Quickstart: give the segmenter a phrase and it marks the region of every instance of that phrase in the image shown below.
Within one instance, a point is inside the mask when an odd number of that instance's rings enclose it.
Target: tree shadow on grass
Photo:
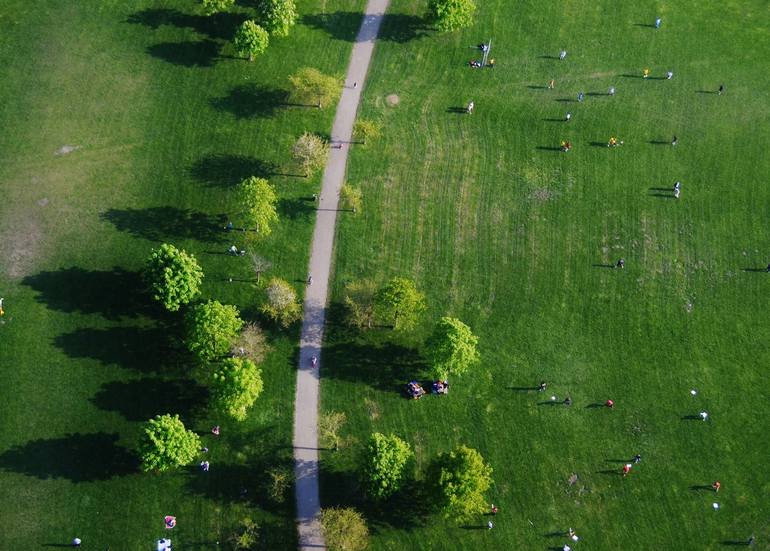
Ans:
[[[156,44],[148,47],[147,52],[151,56],[173,64],[188,67],[208,67],[213,65],[215,61],[219,56],[219,45],[215,42],[211,40],[204,40],[202,41],[190,41],[174,43],[170,42]]]
[[[83,328],[57,336],[54,340],[54,345],[63,351],[68,357],[78,359],[86,358],[98,361],[104,365],[113,365],[146,373],[157,372],[163,363],[164,368],[180,363],[183,357],[182,350],[174,347],[173,343],[177,340],[167,329],[158,327],[111,327],[102,329]]]
[[[162,8],[149,8],[130,14],[126,21],[131,24],[140,24],[155,29],[165,25],[174,26],[180,28],[189,28],[199,33],[204,34],[213,39],[231,40],[239,26],[248,18],[246,14],[222,12],[209,16],[194,14],[186,14],[174,9]]]
[[[75,433],[59,438],[33,440],[21,445],[15,446],[0,454],[0,469],[7,472],[15,472],[45,480],[52,479],[67,479],[75,483],[110,479],[117,476],[122,476],[136,471],[138,464],[136,457],[126,449],[115,444],[119,438],[118,434],[99,432],[90,434]]]
[[[284,90],[256,84],[243,84],[231,89],[227,96],[210,100],[211,105],[218,110],[232,113],[238,119],[244,119],[257,116],[262,117],[271,117],[280,109],[294,104],[287,103],[289,93]]]
[[[89,400],[100,409],[118,412],[129,421],[144,421],[160,414],[175,413],[187,419],[193,419],[200,408],[205,407],[208,395],[207,389],[190,379],[164,379],[147,377],[126,382],[114,381],[103,384],[101,389]]]
[[[301,199],[279,199],[277,210],[280,218],[301,219],[305,220],[309,219],[316,209],[313,203],[309,203],[305,200]]]
[[[266,178],[275,174],[276,167],[272,163],[249,157],[239,155],[215,154],[200,159],[194,163],[190,170],[192,177],[208,186],[215,187],[231,187],[252,176]]]
[[[222,214],[213,215],[193,210],[167,206],[141,209],[110,209],[100,215],[101,219],[111,222],[118,230],[127,232],[133,236],[159,242],[163,242],[172,239],[195,239],[207,242],[224,242],[226,235],[225,228],[226,216]]]
[[[36,300],[50,309],[69,313],[100,314],[111,321],[126,317],[134,317],[152,312],[153,307],[144,292],[144,287],[139,274],[116,267],[108,271],[87,270],[74,267],[55,271],[46,271],[24,278],[22,283],[37,292]]]
[[[359,12],[349,12],[339,11],[332,13],[311,14],[301,17],[300,22],[309,27],[325,31],[334,39],[351,42],[355,41],[363,20],[363,15]],[[378,40],[404,43],[419,38],[428,34],[429,28],[423,18],[417,16],[404,14],[386,14],[380,28]]]

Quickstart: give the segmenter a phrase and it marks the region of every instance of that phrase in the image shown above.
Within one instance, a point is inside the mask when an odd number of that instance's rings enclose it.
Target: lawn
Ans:
[[[770,481],[766,469],[770,417],[768,399],[770,276],[763,271],[770,260],[768,124],[767,52],[770,47],[770,12],[762,1],[621,3],[608,1],[483,1],[472,29],[443,36],[423,27],[424,2],[393,0],[365,90],[362,116],[383,121],[383,137],[368,148],[354,148],[347,180],[363,189],[364,207],[359,215],[342,219],[338,234],[333,303],[338,316],[328,332],[323,358],[322,409],[347,413],[343,449],[323,453],[322,502],[362,508],[373,531],[372,549],[561,549],[571,526],[590,549],[718,549],[756,534],[757,548],[770,549]],[[477,448],[493,467],[495,483],[487,498],[500,507],[493,530],[480,529],[487,517],[459,523],[424,513],[408,492],[378,508],[364,499],[355,478],[356,455],[372,431],[393,432],[413,445],[417,478],[434,455],[462,443]],[[381,327],[360,335],[340,324],[339,306],[346,282],[368,277],[382,282],[396,275],[411,277],[428,296],[429,309],[418,331],[403,337]],[[400,393],[404,383],[427,373],[420,346],[432,324],[444,313],[464,319],[480,338],[481,362],[472,373],[450,379],[450,396],[409,401]],[[474,46],[491,38],[495,69],[470,69],[468,60],[481,58]],[[619,476],[621,465],[638,453],[643,457],[627,479]],[[549,405],[551,395],[574,400],[571,407]],[[697,487],[721,480],[719,495]],[[549,382],[546,394],[528,390],[541,380]],[[473,115],[458,114],[472,99],[477,107]],[[683,182],[679,200],[669,191],[676,180]],[[620,148],[605,147],[611,135],[625,142]],[[569,153],[557,150],[561,139],[573,142]],[[612,398],[616,408],[591,407]],[[696,418],[703,409],[711,414],[708,423]],[[626,268],[610,268],[621,257]],[[640,78],[647,66],[652,78]]]
[[[281,276],[303,289],[313,220],[312,194],[318,190],[318,178],[298,178],[290,158],[290,145],[304,130],[328,135],[334,111],[286,105],[287,76],[304,65],[342,75],[352,47],[347,39],[359,25],[363,0],[299,1],[300,21],[288,38],[275,40],[265,55],[253,64],[236,58],[226,44],[236,25],[253,12],[253,1],[241,0],[231,14],[204,18],[193,1],[88,2],[5,0],[0,18],[0,214],[0,294],[5,300],[0,339],[3,384],[0,393],[0,504],[5,526],[0,535],[0,548],[10,550],[66,543],[78,535],[88,548],[149,549],[158,537],[171,536],[180,549],[224,539],[238,520],[249,515],[261,524],[261,548],[290,549],[296,546],[291,486],[282,505],[265,498],[268,468],[291,465],[291,429],[298,331],[264,326],[272,349],[263,366],[265,390],[248,421],[238,424],[219,419],[206,409],[206,395],[179,343],[179,316],[161,312],[144,293],[137,273],[151,248],[168,241],[195,254],[206,273],[203,296],[238,305],[245,319],[254,320],[262,298],[245,261],[222,254],[232,244],[259,252],[274,264],[268,275]],[[205,474],[195,467],[164,475],[140,474],[132,451],[141,423],[157,413],[180,413],[186,424],[202,434],[212,469]],[[251,174],[269,177],[279,191],[281,220],[270,239],[252,245],[238,232],[230,236],[221,229],[236,211],[231,187]],[[171,534],[162,529],[164,514],[177,515],[178,526]],[[343,20],[323,18],[324,10],[352,14]],[[208,431],[215,422],[222,425],[218,440]]]

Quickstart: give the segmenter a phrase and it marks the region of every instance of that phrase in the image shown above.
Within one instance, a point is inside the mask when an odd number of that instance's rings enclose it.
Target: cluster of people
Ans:
[[[418,399],[425,395],[426,391],[420,383],[416,381],[411,381],[406,384],[406,394],[413,399]],[[448,394],[449,388],[449,384],[447,380],[436,380],[431,383],[431,394],[444,395]]]

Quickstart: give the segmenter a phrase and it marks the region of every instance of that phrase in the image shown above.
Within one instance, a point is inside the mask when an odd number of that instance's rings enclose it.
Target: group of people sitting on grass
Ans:
[[[406,384],[406,393],[413,399],[418,399],[427,393],[426,392],[422,385],[416,381],[412,381]],[[449,385],[447,380],[436,380],[431,383],[431,394],[448,394]]]

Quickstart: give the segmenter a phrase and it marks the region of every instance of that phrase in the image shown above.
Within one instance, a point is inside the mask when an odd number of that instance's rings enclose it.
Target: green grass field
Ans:
[[[481,1],[476,25],[464,32],[441,36],[422,28],[423,1],[394,0],[376,51],[361,115],[384,121],[384,137],[370,149],[354,149],[347,179],[364,190],[363,214],[342,219],[337,247],[334,293],[339,304],[345,282],[361,278],[413,277],[428,296],[430,308],[421,330],[405,340],[381,328],[359,336],[338,324],[330,329],[324,354],[323,409],[347,413],[346,448],[324,454],[323,503],[351,504],[365,511],[373,531],[373,549],[561,549],[567,538],[553,534],[573,526],[582,539],[575,549],[719,549],[757,535],[757,548],[770,549],[770,479],[767,475],[769,327],[770,275],[762,273],[770,260],[768,126],[767,52],[770,48],[770,16],[765,2],[753,0],[715,2]],[[493,466],[495,485],[487,497],[501,508],[492,531],[474,529],[486,523],[486,516],[463,525],[424,514],[406,497],[378,508],[363,500],[355,478],[355,457],[371,431],[394,432],[413,444],[418,472],[437,453],[462,443],[477,448]],[[473,373],[452,379],[450,396],[409,401],[399,393],[404,383],[425,373],[419,345],[434,321],[446,313],[463,319],[480,337],[482,363]],[[473,46],[492,37],[495,69],[470,69],[466,63],[481,56]],[[625,480],[619,474],[622,463],[639,452],[644,458]],[[572,408],[544,405],[550,395],[573,397]],[[545,395],[525,390],[543,379],[550,384]],[[477,106],[472,116],[454,113],[471,99]],[[693,487],[723,482],[719,495]],[[668,191],[677,179],[683,183],[679,201]],[[612,134],[626,144],[613,150],[605,146]],[[569,154],[556,150],[561,139],[574,143]],[[627,262],[624,270],[607,269],[621,257]],[[708,410],[710,422],[686,418]],[[614,399],[615,410],[590,405]],[[562,63],[555,57],[562,47],[570,52]],[[659,31],[651,27],[657,15],[664,20]],[[641,79],[643,68],[650,67],[653,78]],[[583,104],[573,101],[581,90],[587,95]],[[604,95],[611,85],[618,89],[615,98]],[[566,482],[573,472],[580,477],[574,486]],[[396,107],[385,99],[398,94]],[[555,90],[544,89],[553,77]]]
[[[281,106],[288,88],[287,76],[303,65],[342,75],[352,46],[344,37],[357,29],[358,20],[327,21],[322,11],[361,12],[362,0],[300,1],[301,20],[288,38],[274,41],[266,54],[253,64],[234,58],[225,43],[236,25],[253,11],[253,2],[241,1],[232,15],[207,19],[195,13],[197,2],[87,2],[6,0],[0,10],[0,252],[0,296],[4,297],[6,314],[0,326],[0,363],[4,380],[0,392],[0,508],[5,526],[0,535],[0,549],[11,550],[66,543],[78,535],[88,549],[149,549],[156,538],[170,535],[181,550],[224,538],[239,518],[250,514],[262,525],[262,549],[291,549],[296,545],[291,488],[283,505],[274,505],[265,498],[266,468],[291,465],[291,433],[297,329],[285,333],[266,326],[272,350],[263,367],[265,390],[249,419],[240,426],[215,418],[205,409],[205,390],[193,380],[191,364],[180,351],[178,316],[164,315],[143,296],[137,273],[150,248],[167,240],[196,254],[205,272],[203,297],[236,304],[246,319],[254,319],[261,299],[245,261],[221,255],[233,242],[242,247],[244,238],[220,231],[234,210],[231,186],[245,176],[268,175],[279,191],[281,221],[271,238],[255,247],[274,264],[268,275],[280,275],[302,289],[314,216],[310,198],[319,180],[291,177],[290,145],[304,131],[328,134],[334,111]],[[161,476],[139,474],[132,449],[141,423],[156,413],[180,413],[187,425],[202,433],[212,467],[205,476],[197,467]],[[170,534],[163,529],[163,514],[177,515],[178,527]],[[215,441],[207,430],[219,421],[223,435]],[[65,145],[79,148],[65,155],[55,154]]]

